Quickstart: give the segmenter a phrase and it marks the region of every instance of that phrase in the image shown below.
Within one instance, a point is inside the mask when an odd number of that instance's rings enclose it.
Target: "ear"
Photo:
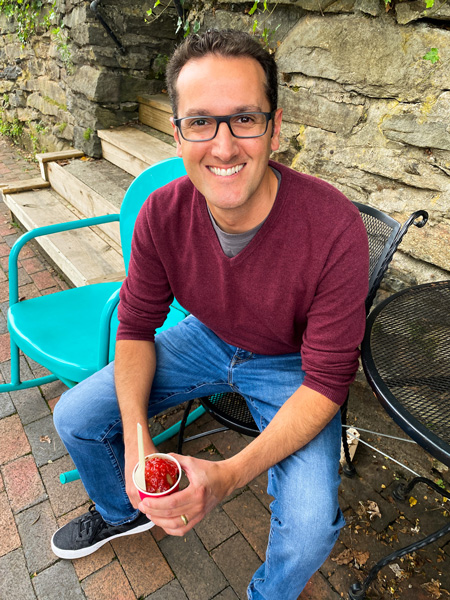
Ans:
[[[279,108],[276,111],[273,121],[273,133],[271,139],[271,152],[278,150],[279,146],[282,119],[282,115],[283,109]]]
[[[174,138],[176,142],[177,146],[177,155],[178,157],[182,157],[182,149],[181,140],[178,129],[175,125],[173,119],[173,117],[170,117],[170,121],[172,125]]]

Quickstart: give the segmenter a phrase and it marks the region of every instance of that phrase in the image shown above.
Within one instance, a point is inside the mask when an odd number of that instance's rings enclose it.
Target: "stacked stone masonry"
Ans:
[[[404,221],[412,211],[423,207],[431,216],[425,229],[412,228],[405,238],[389,272],[386,286],[391,292],[408,285],[450,277],[450,49],[450,6],[440,0],[428,11],[422,1],[393,2],[387,11],[383,0],[311,0],[268,2],[268,11],[262,12],[262,1],[256,14],[248,15],[251,3],[240,1],[216,4],[192,1],[188,18],[201,22],[201,29],[231,27],[251,31],[256,17],[258,21],[257,33],[266,28],[266,39],[274,52],[280,69],[279,93],[284,113],[281,148],[274,157],[296,169],[321,177],[342,190],[350,199],[372,205]],[[100,146],[96,131],[137,119],[137,95],[158,93],[164,86],[159,65],[175,46],[177,17],[174,4],[168,2],[160,18],[145,22],[145,13],[152,5],[105,0],[99,9],[127,51],[122,55],[84,1],[70,0],[58,7],[68,35],[71,65],[64,61],[55,36],[45,32],[22,49],[15,33],[14,24],[0,15],[0,89],[1,119],[20,121],[36,131],[37,123],[46,129],[35,134],[48,151],[73,146],[92,156],[100,156]],[[423,57],[433,48],[437,48],[440,61],[433,63]]]

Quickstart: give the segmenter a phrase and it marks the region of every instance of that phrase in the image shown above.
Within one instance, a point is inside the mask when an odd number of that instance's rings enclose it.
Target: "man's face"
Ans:
[[[243,221],[260,205],[269,202],[270,188],[269,183],[273,174],[268,167],[268,161],[271,151],[278,149],[282,110],[278,110],[274,122],[269,122],[266,135],[256,138],[241,139],[233,137],[226,123],[221,123],[216,136],[213,140],[201,142],[190,142],[183,139],[174,126],[174,131],[178,156],[182,157],[189,177],[196,188],[204,195],[212,213],[220,225],[229,218],[234,222],[241,217]],[[265,74],[259,63],[252,58],[236,57],[224,57],[210,54],[202,58],[189,61],[181,70],[177,81],[178,103],[178,118],[200,115],[223,116],[243,112],[270,112],[270,105],[265,92]]]

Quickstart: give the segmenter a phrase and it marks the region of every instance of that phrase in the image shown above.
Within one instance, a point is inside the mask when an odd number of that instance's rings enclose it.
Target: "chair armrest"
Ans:
[[[100,319],[99,340],[98,363],[98,371],[109,363],[109,352],[111,329],[111,320],[114,312],[119,302],[120,286],[109,298],[105,304]]]
[[[9,257],[9,298],[10,306],[18,302],[18,269],[17,262],[20,251],[25,244],[32,239],[42,236],[66,231],[95,226],[101,224],[120,221],[120,214],[111,214],[97,217],[88,218],[45,226],[36,228],[29,231],[24,234],[16,241],[11,249]]]

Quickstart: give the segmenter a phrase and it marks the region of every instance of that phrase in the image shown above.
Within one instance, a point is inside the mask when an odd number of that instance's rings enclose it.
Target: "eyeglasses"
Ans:
[[[226,116],[207,116],[203,115],[190,117],[178,118],[174,119],[174,124],[179,130],[184,140],[192,142],[197,142],[210,141],[216,137],[220,123],[226,123],[232,135],[237,138],[254,138],[262,136],[266,133],[269,121],[273,119],[276,111],[270,112],[246,112],[234,114]]]

